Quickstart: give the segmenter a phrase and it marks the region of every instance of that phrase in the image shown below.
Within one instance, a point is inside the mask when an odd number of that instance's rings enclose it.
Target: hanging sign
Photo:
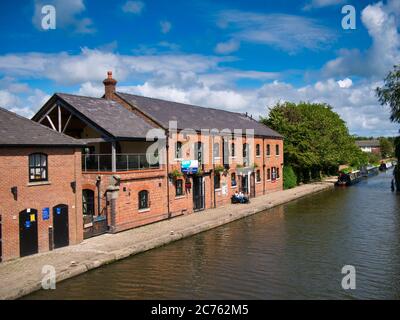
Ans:
[[[181,163],[181,171],[186,174],[194,174],[198,172],[198,160],[183,160]]]
[[[50,216],[50,210],[47,206],[47,208],[43,208],[42,211],[42,219],[45,220],[49,220]]]

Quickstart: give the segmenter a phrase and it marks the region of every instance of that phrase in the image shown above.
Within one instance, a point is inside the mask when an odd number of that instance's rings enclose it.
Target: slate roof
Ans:
[[[378,140],[357,140],[356,143],[357,146],[362,147],[380,147],[380,141]]]
[[[23,117],[0,107],[0,147],[9,146],[70,146],[72,147],[85,145],[84,143],[78,140],[53,130],[45,126]]]
[[[148,131],[155,127],[125,108],[117,102],[101,98],[97,98],[60,93],[54,94],[96,125],[104,130],[114,137],[117,138],[145,138]]]
[[[178,125],[178,129],[190,128],[196,130],[207,129],[211,129],[215,128],[219,130],[226,129],[234,130],[235,129],[242,129],[244,134],[246,129],[255,129],[255,135],[277,138],[283,138],[280,134],[255,120],[243,114],[218,109],[202,107],[163,100],[124,93],[118,92],[118,96],[137,108],[145,114],[160,124],[165,128],[168,128],[170,120],[176,120]]]

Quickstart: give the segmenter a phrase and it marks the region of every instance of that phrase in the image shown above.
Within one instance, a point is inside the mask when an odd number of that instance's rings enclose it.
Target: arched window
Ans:
[[[149,207],[149,192],[147,190],[143,190],[138,193],[139,205],[139,210],[144,209],[148,209]]]
[[[94,191],[89,189],[83,189],[82,192],[82,198],[83,214],[86,215],[94,215],[95,211],[94,198]]]
[[[176,142],[175,149],[175,158],[177,159],[181,159],[182,157],[182,142],[178,142],[180,141]]]
[[[237,185],[236,176],[236,174],[235,173],[231,173],[231,186],[234,187]]]
[[[279,145],[277,143],[276,148],[276,155],[278,156],[280,153]]]
[[[202,142],[196,142],[195,145],[195,159],[198,160],[200,166],[202,164],[203,160],[203,146]]]
[[[244,166],[250,165],[249,164],[249,144],[245,143],[243,145],[243,162]]]
[[[259,182],[261,181],[261,174],[260,170],[257,170],[256,173],[256,181]]]
[[[231,156],[234,157],[235,157],[235,143],[232,142],[231,145]]]
[[[29,181],[32,182],[43,181],[47,181],[48,179],[48,166],[47,155],[42,153],[34,153],[29,155]]]
[[[215,158],[219,158],[220,156],[220,146],[218,142],[215,142],[213,145],[213,157]]]
[[[183,182],[183,180],[182,179],[178,179],[175,181],[176,195],[176,196],[180,196],[184,195]]]
[[[266,155],[269,156],[270,156],[270,144],[267,144],[266,149]]]

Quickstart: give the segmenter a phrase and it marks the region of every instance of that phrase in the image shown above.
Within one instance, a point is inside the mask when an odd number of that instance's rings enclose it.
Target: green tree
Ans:
[[[395,65],[392,71],[390,71],[384,80],[384,86],[376,88],[376,92],[379,102],[383,105],[388,105],[391,109],[391,114],[390,119],[394,122],[400,122],[400,65]]]
[[[379,139],[380,143],[381,154],[382,158],[386,158],[394,156],[393,155],[393,150],[394,148],[392,143],[388,138],[382,137]]]
[[[400,65],[395,65],[392,71],[390,71],[384,80],[384,86],[376,88],[376,94],[381,105],[387,105],[391,108],[391,113],[390,117],[391,121],[400,123]],[[398,163],[394,171],[395,180],[396,180],[397,191],[400,191],[400,168]],[[399,162],[400,160],[399,141],[397,138],[395,141],[396,150],[395,152]]]
[[[345,123],[332,109],[329,105],[320,103],[310,103],[302,102],[298,104],[287,102],[278,104],[271,109],[268,117],[261,118],[261,122],[276,130],[284,136],[284,141],[285,165],[289,165],[293,167],[299,181],[307,182],[313,179],[319,179],[322,174],[332,174],[336,173],[339,165],[344,164],[349,164],[353,166],[359,166],[368,162],[367,155],[360,150],[355,144],[355,140],[349,133]]]

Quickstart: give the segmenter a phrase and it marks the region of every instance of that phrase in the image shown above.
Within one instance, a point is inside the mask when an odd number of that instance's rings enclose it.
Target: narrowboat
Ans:
[[[338,180],[336,183],[337,186],[349,186],[359,182],[361,180],[362,176],[361,172],[360,170],[356,170],[351,172],[345,173],[347,172],[341,172],[339,175]]]

